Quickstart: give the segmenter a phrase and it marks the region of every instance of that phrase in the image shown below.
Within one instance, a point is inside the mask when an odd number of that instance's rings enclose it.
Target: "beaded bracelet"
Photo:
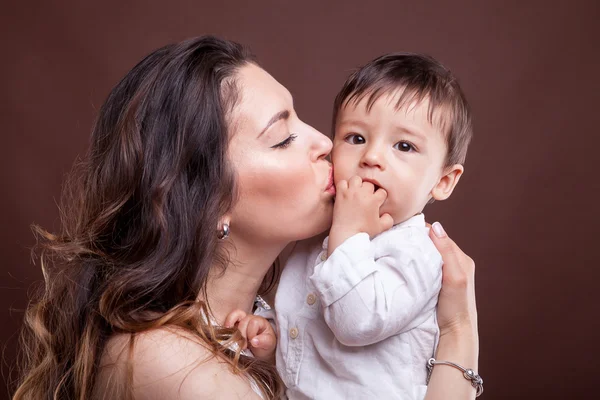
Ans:
[[[430,376],[435,365],[448,365],[460,370],[463,374],[464,378],[470,381],[471,385],[476,389],[476,397],[479,397],[483,392],[483,379],[476,373],[471,369],[467,369],[457,364],[447,361],[438,361],[433,358],[430,358],[427,363],[428,375],[428,381]]]

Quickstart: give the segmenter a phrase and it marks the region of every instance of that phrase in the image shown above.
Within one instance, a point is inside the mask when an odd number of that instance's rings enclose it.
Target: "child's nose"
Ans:
[[[385,157],[383,153],[379,147],[375,146],[369,146],[363,155],[361,162],[361,166],[366,167],[374,168],[378,168],[382,170],[385,170],[386,165],[385,161]]]

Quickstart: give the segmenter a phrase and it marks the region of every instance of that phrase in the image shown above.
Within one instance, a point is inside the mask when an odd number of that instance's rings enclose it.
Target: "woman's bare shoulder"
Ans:
[[[227,362],[217,357],[194,335],[181,329],[171,328],[161,328],[138,334],[130,356],[130,335],[119,335],[111,338],[107,344],[102,360],[97,388],[105,387],[107,391],[118,382],[125,382],[127,374],[127,361],[129,357],[133,368],[134,393],[136,398],[153,399],[177,398],[182,400],[189,399],[240,398],[256,399],[260,398],[252,391],[249,380],[244,375],[234,374]]]

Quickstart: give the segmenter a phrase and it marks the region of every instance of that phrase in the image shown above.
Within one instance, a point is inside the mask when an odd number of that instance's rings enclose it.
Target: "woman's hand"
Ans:
[[[477,339],[477,315],[474,284],[475,262],[459,248],[454,241],[450,239],[439,222],[435,222],[430,228],[430,237],[441,254],[444,262],[443,269],[442,287],[439,296],[437,316],[441,336],[448,335],[474,335],[473,339]]]
[[[440,330],[440,339],[436,352],[435,358],[442,361],[449,361],[478,372],[479,341],[477,327],[477,313],[475,301],[474,278],[475,265],[472,259],[468,256],[449,238],[440,223],[436,222],[431,226],[430,237],[441,254],[444,262],[443,269],[442,286],[438,300],[437,317]],[[476,399],[476,390],[460,371],[453,367],[436,365],[432,371],[427,389],[425,400],[457,400]]]

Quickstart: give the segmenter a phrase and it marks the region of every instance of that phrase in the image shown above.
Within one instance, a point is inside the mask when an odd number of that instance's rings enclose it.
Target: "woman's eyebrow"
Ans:
[[[257,139],[269,129],[269,127],[278,121],[282,119],[286,120],[289,118],[290,114],[289,110],[285,110],[277,113],[271,118],[265,127],[259,134],[257,137]]]

